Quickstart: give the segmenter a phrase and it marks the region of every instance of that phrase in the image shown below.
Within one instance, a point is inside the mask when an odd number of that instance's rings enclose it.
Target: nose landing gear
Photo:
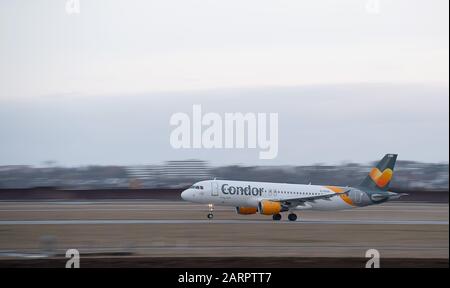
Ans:
[[[213,213],[214,209],[214,205],[212,204],[208,204],[209,212],[207,215],[207,218],[211,220],[212,220],[214,216]]]

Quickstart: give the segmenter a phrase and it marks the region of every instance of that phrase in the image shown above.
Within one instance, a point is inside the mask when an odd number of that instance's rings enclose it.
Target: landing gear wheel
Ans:
[[[281,220],[282,217],[281,214],[274,214],[272,217],[274,221],[278,221]]]
[[[290,213],[288,216],[289,221],[296,221],[297,219],[297,215],[293,213]]]
[[[213,217],[214,205],[212,204],[208,204],[208,206],[209,212],[207,216],[209,220],[213,219]]]

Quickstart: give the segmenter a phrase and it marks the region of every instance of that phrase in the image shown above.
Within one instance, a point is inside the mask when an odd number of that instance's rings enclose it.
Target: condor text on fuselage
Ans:
[[[251,185],[247,185],[246,187],[236,186],[232,186],[228,184],[222,184],[221,189],[222,193],[226,195],[246,195],[251,196],[249,195],[256,196],[262,196],[262,194],[265,188],[261,188],[251,187]]]

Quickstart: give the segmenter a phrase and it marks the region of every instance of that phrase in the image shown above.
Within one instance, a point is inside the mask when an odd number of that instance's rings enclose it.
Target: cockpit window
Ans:
[[[203,190],[203,186],[198,186],[194,185],[189,188],[192,189]]]

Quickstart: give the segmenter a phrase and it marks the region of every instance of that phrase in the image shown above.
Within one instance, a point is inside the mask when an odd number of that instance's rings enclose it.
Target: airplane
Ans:
[[[386,154],[382,159],[369,173],[359,186],[349,187],[277,183],[223,180],[207,180],[198,182],[182,192],[181,196],[184,200],[195,203],[208,204],[209,210],[207,219],[213,219],[214,205],[236,207],[237,214],[246,215],[259,213],[263,215],[271,215],[274,221],[282,220],[281,212],[289,212],[288,220],[297,221],[297,215],[292,211],[309,209],[316,210],[339,210],[355,208],[378,204],[407,195],[403,193],[396,193],[387,191],[392,178],[397,154]]]

